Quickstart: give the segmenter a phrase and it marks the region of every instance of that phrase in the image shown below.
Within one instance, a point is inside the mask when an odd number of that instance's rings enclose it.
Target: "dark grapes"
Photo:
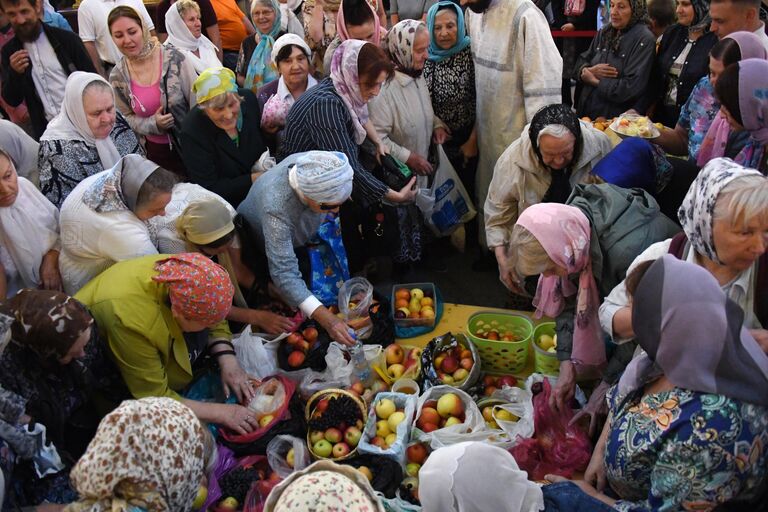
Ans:
[[[219,482],[223,498],[232,497],[237,500],[241,507],[253,482],[259,480],[261,475],[256,467],[245,468],[241,467],[237,467],[222,477]]]
[[[323,431],[332,427],[337,427],[345,422],[348,426],[355,424],[357,420],[361,420],[362,416],[358,404],[351,398],[345,395],[329,398],[328,407],[320,417],[310,420],[309,425],[311,430]]]

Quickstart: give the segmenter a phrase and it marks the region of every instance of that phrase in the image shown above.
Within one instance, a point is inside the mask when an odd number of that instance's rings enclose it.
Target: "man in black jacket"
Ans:
[[[57,115],[61,107],[66,79],[72,72],[79,71],[96,72],[80,38],[75,33],[44,25],[37,13],[37,3],[43,0],[0,0],[0,7],[9,19],[16,36],[3,47],[0,59],[0,67],[3,99],[12,106],[18,106],[22,101],[26,101],[35,138],[39,139],[51,119]]]

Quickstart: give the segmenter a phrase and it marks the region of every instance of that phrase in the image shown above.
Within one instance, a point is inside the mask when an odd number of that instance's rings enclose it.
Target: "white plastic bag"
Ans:
[[[289,435],[277,435],[267,444],[266,453],[269,465],[280,478],[285,478],[292,473],[304,469],[312,463],[310,454],[306,444],[306,441]],[[286,456],[292,447],[294,451],[294,466],[292,467],[287,463]]]
[[[513,414],[520,419],[516,421],[499,420],[494,413],[494,419],[501,429],[509,435],[514,444],[518,438],[531,438],[534,432],[534,415],[531,391],[515,387],[506,387],[503,389],[497,390],[492,393],[491,397],[503,400],[507,403],[496,406]]]
[[[476,213],[471,197],[466,190],[444,151],[441,145],[437,145],[437,152],[438,161],[432,184],[429,188],[420,190],[417,196],[416,203],[424,215],[426,223],[437,236],[448,236],[459,226],[475,217]]]
[[[318,372],[308,369],[297,371],[281,373],[297,381],[300,394],[303,398],[307,398],[318,391],[330,388],[340,388],[344,389],[350,387],[353,381],[352,377],[354,369],[353,363],[345,358],[345,349],[337,342],[331,342],[325,358],[327,367],[324,371]],[[364,345],[364,352],[366,359],[370,363],[377,361],[383,352],[381,345]]]
[[[451,386],[441,385],[430,388],[418,398],[416,413],[414,419],[414,427],[411,436],[422,442],[428,442],[433,450],[446,446],[466,441],[481,441],[487,439],[491,433],[487,427],[480,411],[476,404],[467,393]],[[446,427],[427,433],[415,427],[415,423],[420,416],[422,407],[429,400],[436,400],[448,393],[454,393],[461,399],[465,410],[465,419],[463,423]]]
[[[273,339],[267,339],[258,334],[253,333],[249,324],[239,335],[235,336],[232,342],[235,349],[237,359],[244,371],[253,378],[260,380],[278,373],[277,354],[277,349],[282,339],[287,337],[287,332]]]
[[[360,277],[356,277],[350,279],[343,283],[338,293],[338,305],[340,313],[343,315],[343,320],[354,329],[358,339],[366,339],[370,336],[372,329],[372,325],[369,314],[369,309],[372,303],[374,287],[367,279]],[[350,307],[353,303],[354,307]]]
[[[358,452],[384,456],[397,461],[401,466],[405,467],[406,451],[410,437],[410,432],[416,410],[417,396],[402,393],[390,392],[380,392],[371,403],[367,419],[361,439],[358,445]],[[406,417],[397,427],[395,433],[397,437],[395,442],[385,450],[369,442],[376,436],[376,424],[378,420],[375,410],[376,403],[384,399],[391,399],[398,410],[402,409]]]
[[[262,382],[254,391],[254,396],[248,404],[248,408],[254,412],[260,418],[273,413],[279,409],[285,403],[286,399],[285,387],[279,379],[273,378]]]
[[[383,506],[386,512],[420,512],[423,508],[405,500],[400,497],[400,490],[394,498],[387,498],[383,493],[376,491],[376,495]]]

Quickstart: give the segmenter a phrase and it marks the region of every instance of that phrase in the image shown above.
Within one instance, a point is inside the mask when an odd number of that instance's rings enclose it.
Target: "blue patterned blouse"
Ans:
[[[606,476],[611,487],[622,499],[614,506],[619,511],[674,510],[710,510],[719,504],[734,498],[748,499],[766,477],[768,469],[768,409],[721,396],[690,391],[678,388],[641,397],[638,392],[620,404],[613,389],[608,398],[613,418],[605,454]]]

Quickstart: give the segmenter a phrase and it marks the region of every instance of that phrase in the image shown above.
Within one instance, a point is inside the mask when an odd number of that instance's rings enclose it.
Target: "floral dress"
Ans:
[[[621,511],[670,510],[710,510],[732,498],[747,499],[756,492],[768,474],[768,409],[718,395],[695,392],[678,388],[641,397],[636,391],[621,402],[613,388],[607,400],[613,417],[606,448],[605,462],[607,479],[610,486],[621,498],[613,507]]]
[[[688,131],[688,149],[689,159],[695,163],[702,143],[715,117],[720,109],[720,105],[715,96],[714,88],[711,83],[708,76],[704,76],[697,84],[681,110],[678,124]]]

